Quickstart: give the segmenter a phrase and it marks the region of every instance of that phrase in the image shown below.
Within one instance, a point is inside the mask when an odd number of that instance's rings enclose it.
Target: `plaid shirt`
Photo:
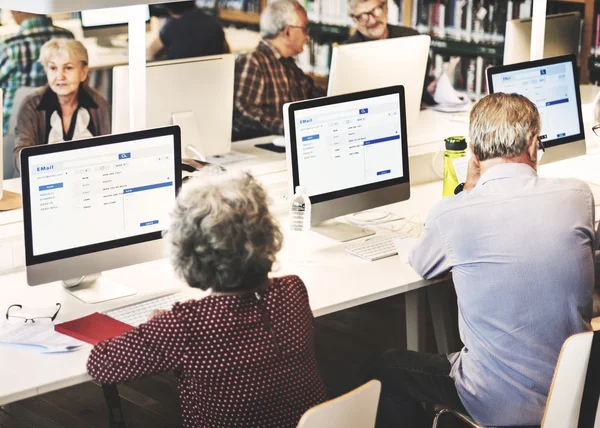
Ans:
[[[302,71],[296,64],[294,58],[283,58],[276,49],[263,39],[253,52],[238,57],[236,61],[235,74],[233,125],[233,139],[237,140],[275,134],[283,135],[283,105],[288,102],[298,101],[325,95],[325,91],[314,84],[313,80]]]
[[[36,87],[44,85],[47,80],[43,67],[38,61],[40,50],[43,44],[53,38],[75,38],[70,31],[52,25],[52,20],[47,17],[40,17],[26,20],[21,24],[18,32],[3,39],[0,43],[0,87],[3,91],[3,133],[7,134],[9,119],[12,109],[14,94],[19,87]]]

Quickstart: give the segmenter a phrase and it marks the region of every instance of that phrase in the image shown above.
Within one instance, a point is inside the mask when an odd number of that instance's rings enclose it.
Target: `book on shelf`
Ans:
[[[507,20],[531,17],[532,0],[413,0],[413,7],[412,24],[419,32],[429,34],[435,37],[479,43],[502,43],[504,39],[505,24]]]
[[[216,1],[214,0],[196,0],[195,2],[197,7],[202,8],[213,8],[215,7]]]
[[[221,9],[227,9],[246,12],[250,12],[261,13],[261,0],[218,0],[218,7]]]

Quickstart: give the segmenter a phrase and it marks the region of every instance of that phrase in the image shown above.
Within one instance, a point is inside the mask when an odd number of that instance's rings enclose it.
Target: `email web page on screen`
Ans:
[[[306,109],[297,112],[295,116],[296,142],[298,161],[299,183],[307,188],[309,197],[403,177],[402,135],[400,125],[400,103],[397,93],[360,100]]]
[[[33,256],[41,255],[153,232],[165,230],[168,226],[169,210],[175,197],[173,136],[162,136],[152,138],[59,152],[31,157],[29,163],[32,238]]]
[[[492,75],[494,92],[517,93],[526,97],[534,103],[538,109],[541,119],[541,131],[540,136],[543,141],[552,141],[556,139],[577,135],[581,132],[578,111],[574,71],[570,62],[534,67],[528,69],[496,74]]]

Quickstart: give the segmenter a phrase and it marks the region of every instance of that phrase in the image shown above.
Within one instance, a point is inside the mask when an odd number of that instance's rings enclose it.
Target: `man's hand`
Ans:
[[[480,163],[475,155],[471,155],[468,166],[467,177],[465,184],[463,189],[466,190],[475,187],[480,177]]]

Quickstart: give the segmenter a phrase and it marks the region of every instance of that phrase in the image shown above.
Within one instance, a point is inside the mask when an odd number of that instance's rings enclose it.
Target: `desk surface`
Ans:
[[[302,263],[291,262],[285,247],[279,255],[278,268],[273,275],[298,274],[306,284],[315,317],[425,286],[429,283],[418,276],[409,265],[401,263],[396,256],[373,262],[364,261],[344,251],[344,245],[314,233],[310,233],[308,243],[310,250],[308,259]],[[93,305],[85,305],[66,292],[60,283],[51,283],[36,287],[28,287],[23,269],[0,277],[0,310],[13,303],[28,303],[37,305],[60,302],[64,305],[58,317],[57,323],[83,316],[94,311],[102,312],[111,308],[122,306],[182,288],[187,286],[175,276],[166,259],[106,272],[107,277],[138,290],[138,295]],[[0,368],[0,405],[89,380],[84,366],[91,347],[72,353],[56,355],[42,355],[31,351],[0,345],[0,360],[5,362]],[[248,168],[259,175],[279,174],[285,155],[258,149],[254,145],[269,138],[237,143],[233,148],[238,151],[259,156],[234,168]],[[441,181],[412,189],[411,200],[384,208],[403,216],[419,214],[422,220],[431,207],[441,196]],[[7,180],[6,189],[19,190],[19,180]],[[284,216],[281,220],[284,232],[288,219]],[[13,373],[21,374],[17,379]]]
[[[313,313],[318,316],[420,288],[432,283],[421,279],[409,265],[402,263],[397,256],[373,262],[364,261],[344,251],[344,245],[312,232],[308,237],[309,257],[304,263],[291,262],[285,247],[279,255],[275,275],[298,274],[306,284]],[[182,281],[175,277],[166,259],[106,272],[105,276],[138,290],[137,295],[94,305],[85,305],[66,292],[59,282],[29,288],[23,269],[0,277],[0,310],[14,303],[41,305],[61,302],[63,306],[56,322],[61,322],[80,317],[95,311],[101,312],[187,287]],[[0,405],[89,380],[85,368],[90,346],[76,352],[64,354],[44,355],[14,347],[0,346]],[[256,156],[256,158],[231,166],[231,169],[250,169],[265,183],[269,177],[283,174],[285,155],[256,148],[255,144],[271,140],[267,137],[234,144],[234,150]],[[596,142],[591,140],[586,156],[540,167],[540,175],[553,176],[579,176],[589,181],[600,183],[600,175],[597,166],[600,161],[600,151]],[[430,183],[411,187],[411,200],[381,208],[402,216],[409,217],[417,213],[423,222],[431,208],[441,197],[441,180]],[[19,227],[19,213],[0,213],[0,237],[4,228]],[[8,180],[5,185],[8,190],[19,191],[19,180]],[[284,232],[287,218],[282,216],[281,221]],[[11,223],[1,226],[8,217]]]

